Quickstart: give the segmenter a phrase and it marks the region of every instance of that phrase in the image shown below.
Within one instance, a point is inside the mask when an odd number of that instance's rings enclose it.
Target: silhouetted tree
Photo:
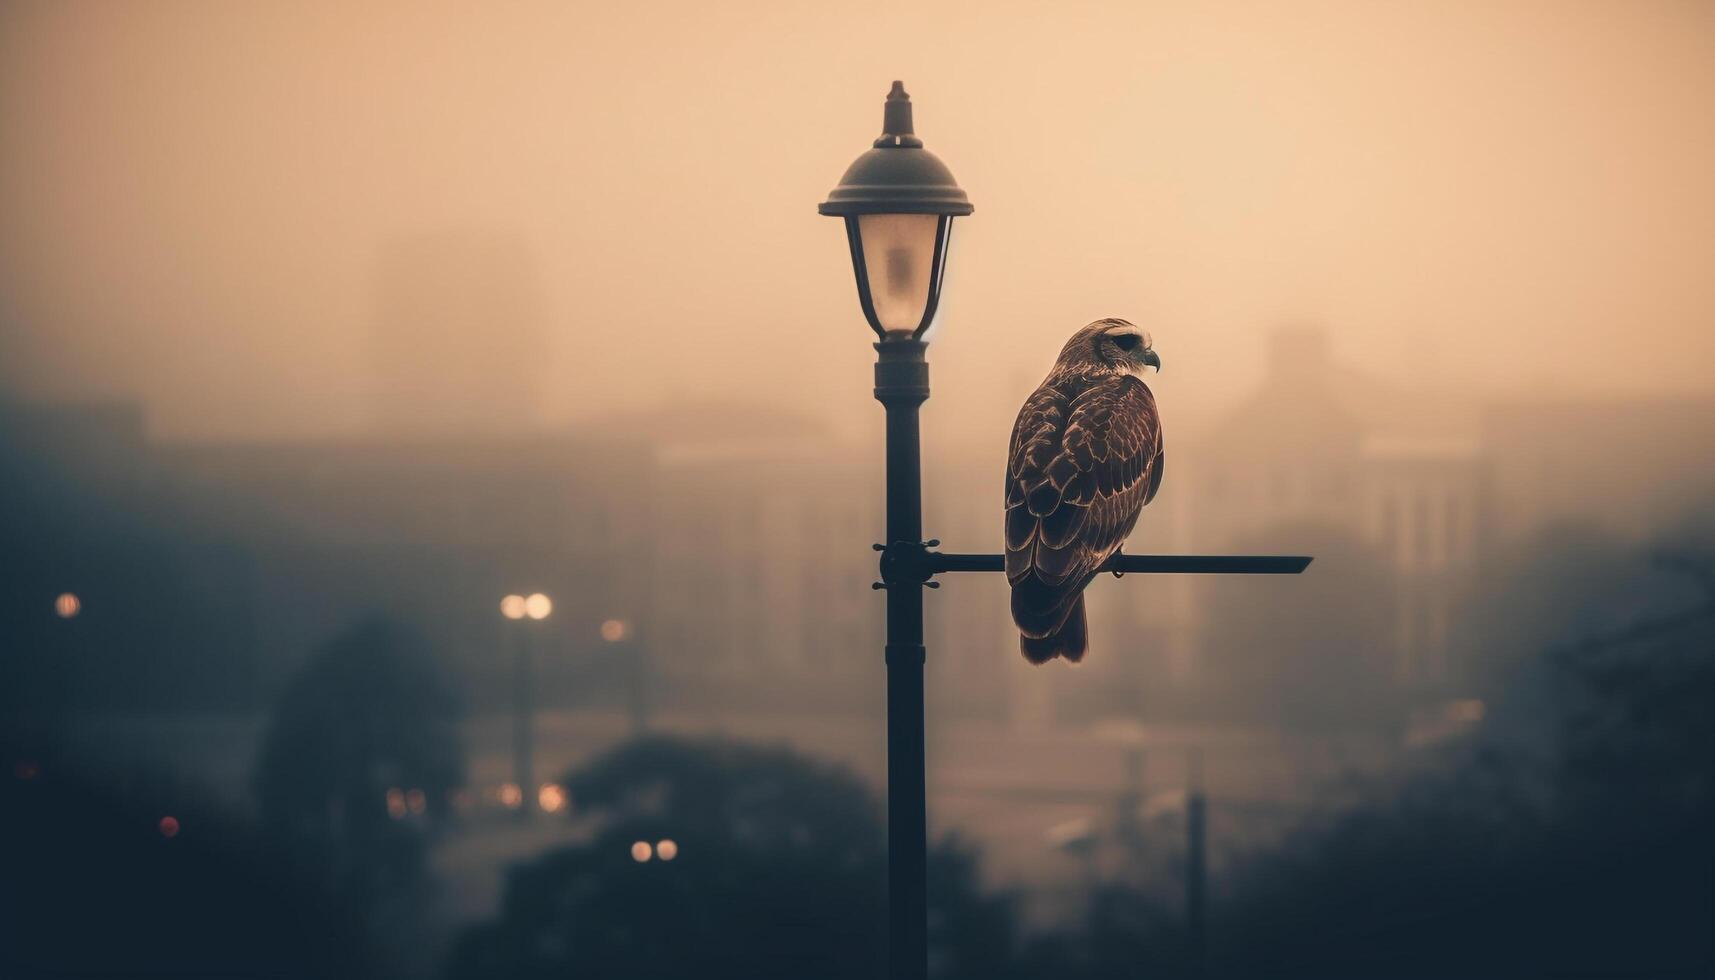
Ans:
[[[373,976],[361,938],[316,889],[298,883],[287,857],[258,840],[252,829],[232,819],[182,781],[130,771],[122,778],[81,776],[64,767],[15,762],[7,746],[0,746],[7,770],[0,774],[0,965],[2,977],[263,977],[312,979]]]
[[[1527,975],[1704,976],[1715,970],[1715,858],[1708,840],[1715,818],[1715,719],[1715,578],[1701,583],[1685,569],[1715,569],[1715,549],[1685,534],[1672,539],[1677,564],[1663,565],[1661,549],[1630,548],[1593,532],[1559,529],[1526,545],[1491,579],[1461,631],[1472,657],[1491,663],[1488,718],[1473,739],[1447,746],[1439,762],[1375,801],[1308,830],[1230,873],[1210,916],[1212,970],[1224,976],[1409,977],[1510,977]],[[1136,960],[1113,943],[1098,916],[1072,946],[1098,960],[1091,972],[1127,970]],[[1154,913],[1143,895],[1110,896],[1134,922]]]
[[[885,838],[877,802],[860,781],[842,769],[779,749],[708,740],[652,738],[624,745],[567,778],[577,812],[595,826],[590,842],[561,850],[511,872],[499,921],[472,929],[459,946],[452,973],[457,977],[876,977],[883,971],[885,947]],[[1008,899],[981,894],[974,857],[946,843],[932,848],[930,878],[932,973],[941,978],[1005,978],[1013,964],[1013,915]],[[640,863],[631,851],[641,841],[654,850]],[[662,860],[658,842],[673,841],[672,860]]]
[[[281,844],[319,857],[326,882],[361,906],[379,893],[414,881],[422,870],[426,831],[449,810],[449,793],[462,782],[462,755],[457,736],[455,703],[436,674],[428,649],[413,632],[374,618],[338,635],[311,660],[283,693],[263,742],[253,782],[263,827]]]

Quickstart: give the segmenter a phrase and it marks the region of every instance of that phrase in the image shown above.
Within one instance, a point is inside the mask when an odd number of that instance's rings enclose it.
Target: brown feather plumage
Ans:
[[[1009,450],[1005,498],[1006,575],[1012,588],[1012,611],[1025,658],[1036,664],[1058,657],[1079,661],[1088,646],[1082,592],[1132,531],[1142,508],[1159,490],[1162,461],[1161,428],[1153,394],[1137,375],[1102,361],[1102,337],[1132,325],[1107,319],[1087,326],[1068,342],[1054,371],[1026,400],[1016,420]]]

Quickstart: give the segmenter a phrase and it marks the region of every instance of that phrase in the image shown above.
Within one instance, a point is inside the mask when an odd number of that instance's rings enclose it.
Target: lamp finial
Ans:
[[[874,144],[879,147],[885,145],[902,146],[922,146],[921,142],[914,135],[912,104],[901,80],[895,80],[886,99],[884,109],[884,123],[882,136]]]

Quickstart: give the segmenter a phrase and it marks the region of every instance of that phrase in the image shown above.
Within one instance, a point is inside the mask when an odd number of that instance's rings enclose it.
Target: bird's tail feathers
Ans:
[[[1025,659],[1033,664],[1041,664],[1057,657],[1062,657],[1073,664],[1081,661],[1087,649],[1088,643],[1084,599],[1081,594],[1070,607],[1064,620],[1054,631],[1039,638],[1035,638],[1021,634],[1021,650]]]

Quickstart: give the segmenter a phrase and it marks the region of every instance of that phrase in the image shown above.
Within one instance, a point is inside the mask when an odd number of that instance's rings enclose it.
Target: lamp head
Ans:
[[[919,339],[933,321],[938,305],[952,218],[970,214],[974,209],[946,166],[915,135],[911,101],[901,82],[895,81],[884,105],[883,132],[849,168],[819,209],[820,214],[844,218],[862,309],[881,340]]]

